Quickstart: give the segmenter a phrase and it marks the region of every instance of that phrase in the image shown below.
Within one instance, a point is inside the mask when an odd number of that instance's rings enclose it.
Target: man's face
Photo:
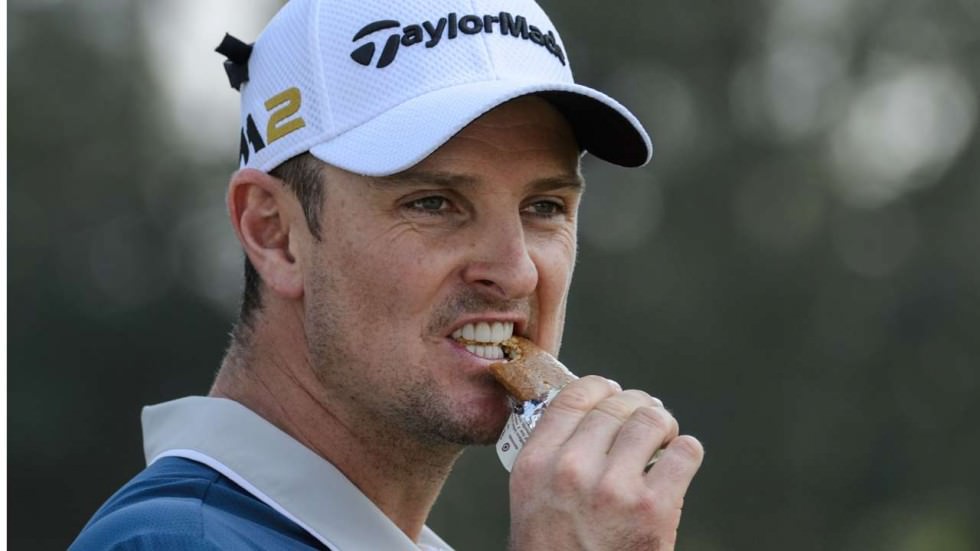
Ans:
[[[344,422],[432,443],[472,444],[494,442],[508,415],[506,396],[486,369],[500,353],[493,343],[510,334],[509,327],[556,354],[560,344],[567,296],[576,254],[576,216],[582,190],[577,147],[569,126],[557,111],[540,98],[529,97],[510,102],[484,115],[415,167],[391,177],[369,179],[328,166],[321,241],[309,241],[303,258],[305,322],[313,366],[321,383],[326,406]],[[468,348],[459,342],[460,334],[489,345]]]

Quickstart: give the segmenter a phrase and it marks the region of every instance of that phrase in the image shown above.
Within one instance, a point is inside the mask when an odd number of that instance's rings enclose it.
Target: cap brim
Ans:
[[[321,160],[348,171],[371,176],[390,175],[410,168],[428,156],[479,116],[512,99],[529,94],[540,95],[558,108],[570,123],[580,148],[606,161],[626,167],[642,166],[652,157],[652,144],[648,134],[633,114],[613,99],[599,92],[577,84],[526,82],[496,80],[464,84],[434,91],[415,98],[389,110],[366,123],[349,130],[324,143],[311,147],[310,152]]]

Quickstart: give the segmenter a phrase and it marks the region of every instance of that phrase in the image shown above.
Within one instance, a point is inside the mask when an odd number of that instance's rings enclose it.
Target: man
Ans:
[[[242,93],[241,169],[232,176],[226,200],[232,223],[246,255],[246,287],[240,319],[209,397],[186,398],[144,410],[144,439],[149,466],[98,510],[72,549],[450,549],[424,523],[456,458],[466,446],[494,443],[509,415],[508,397],[486,368],[502,355],[499,343],[516,333],[557,354],[576,251],[577,209],[584,189],[578,163],[582,150],[628,167],[644,164],[650,156],[650,140],[635,118],[613,99],[573,83],[563,44],[545,14],[530,0],[508,2],[292,0],[270,23],[253,47],[228,38],[222,47],[230,80]],[[510,484],[512,549],[672,549],[684,494],[703,457],[698,440],[678,434],[678,424],[657,399],[595,375],[572,382],[552,401],[513,467]],[[644,467],[661,447],[664,453],[649,471]]]

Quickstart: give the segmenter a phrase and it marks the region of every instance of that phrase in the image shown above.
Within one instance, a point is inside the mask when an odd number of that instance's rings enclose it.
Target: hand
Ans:
[[[615,383],[597,376],[588,376],[568,384],[549,405],[517,459],[510,478],[511,544],[513,551],[564,550],[673,550],[685,493],[703,458],[702,445],[692,436],[679,436],[678,423],[659,400],[639,390],[622,391]],[[656,464],[645,474],[644,467],[659,448],[665,449]]]

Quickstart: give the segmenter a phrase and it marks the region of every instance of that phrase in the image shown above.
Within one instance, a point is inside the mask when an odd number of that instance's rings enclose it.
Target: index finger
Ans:
[[[537,423],[524,448],[537,448],[554,449],[560,447],[569,439],[585,416],[602,400],[620,391],[619,385],[608,379],[594,375],[590,375],[571,382],[564,387],[548,406]]]

